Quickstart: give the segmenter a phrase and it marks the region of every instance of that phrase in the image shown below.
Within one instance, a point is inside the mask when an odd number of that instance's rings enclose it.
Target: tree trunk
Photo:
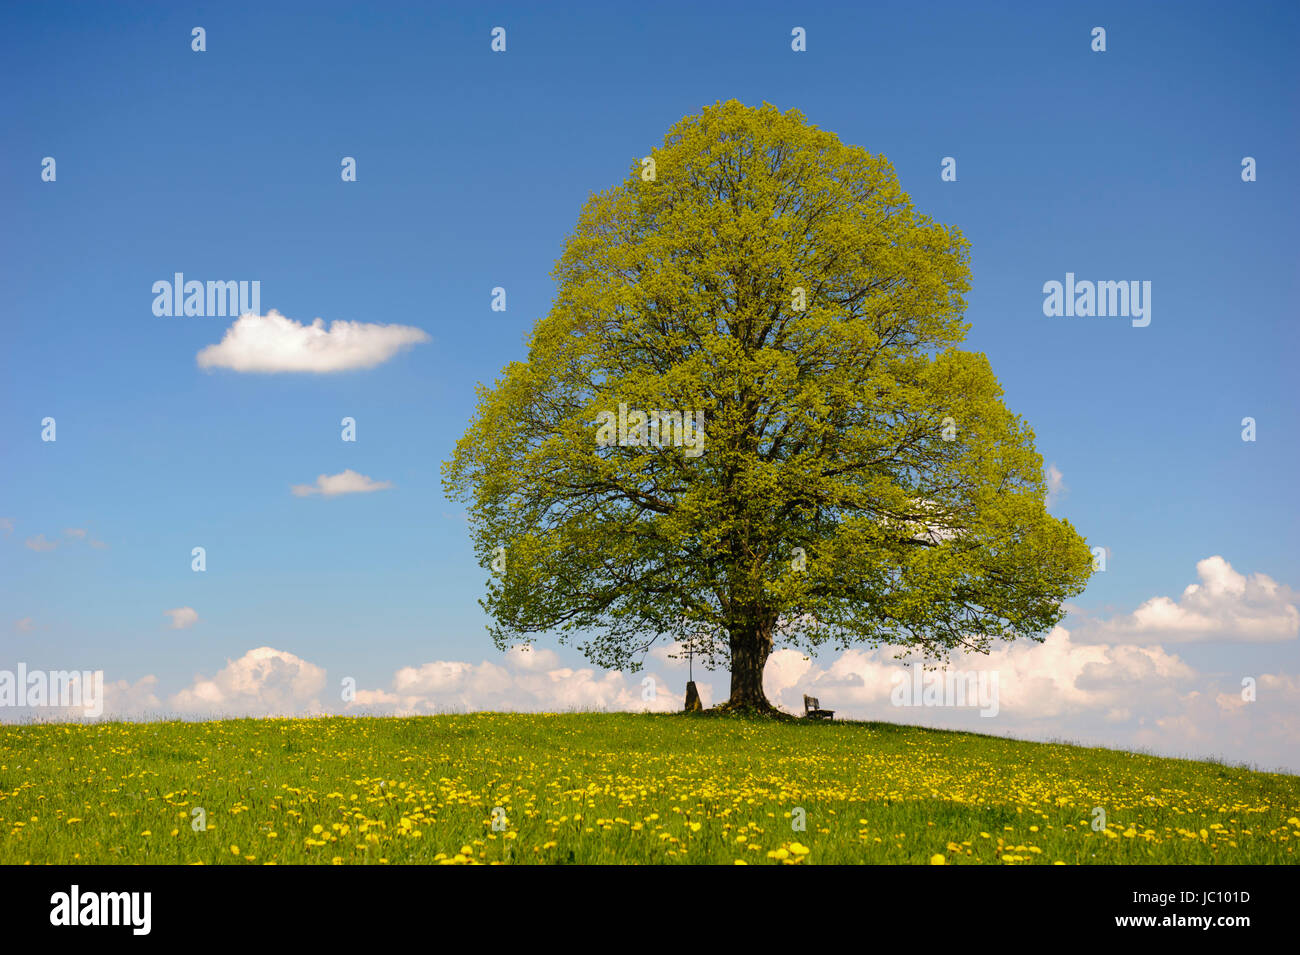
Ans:
[[[728,709],[738,709],[768,711],[774,709],[766,698],[763,688],[763,672],[772,648],[772,637],[769,629],[759,626],[749,626],[733,632],[730,636],[730,670],[731,676],[730,697],[724,707]]]

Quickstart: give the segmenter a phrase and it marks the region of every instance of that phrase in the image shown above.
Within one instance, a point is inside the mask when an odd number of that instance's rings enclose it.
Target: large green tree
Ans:
[[[466,501],[476,552],[493,572],[484,601],[500,648],[549,631],[573,639],[594,664],[625,668],[656,637],[684,640],[709,662],[730,664],[730,707],[767,709],[761,676],[773,647],[898,643],[940,660],[957,648],[986,652],[994,639],[1040,638],[1062,617],[1061,601],[1081,591],[1091,570],[1090,550],[1069,523],[1047,514],[1042,468],[1029,427],[1002,405],[1002,391],[983,354],[962,351],[964,295],[969,286],[968,245],[959,232],[915,212],[886,158],[844,144],[797,113],[731,101],[682,119],[620,185],[590,197],[553,273],[559,287],[550,313],[535,324],[526,361],[510,363],[493,387],[480,387],[476,413],[443,472],[448,495]],[[669,411],[703,423],[703,436],[679,429]]]

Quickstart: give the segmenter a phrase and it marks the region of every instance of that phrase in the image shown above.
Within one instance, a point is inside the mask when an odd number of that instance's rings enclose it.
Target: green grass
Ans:
[[[414,718],[343,718],[32,725],[0,727],[0,863],[426,863],[442,861],[624,863],[927,863],[940,855],[949,863],[1293,863],[1300,834],[1300,777],[1184,760],[884,724],[787,722],[671,715],[488,713]],[[1108,831],[1093,830],[1094,808],[1105,810]],[[206,831],[191,827],[196,806],[206,811]],[[505,829],[493,830],[496,806]]]

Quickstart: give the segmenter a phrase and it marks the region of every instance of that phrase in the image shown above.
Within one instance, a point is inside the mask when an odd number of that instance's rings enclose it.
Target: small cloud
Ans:
[[[198,621],[199,617],[196,611],[192,608],[187,606],[164,611],[164,614],[172,618],[170,629],[186,629],[190,627]]]
[[[42,533],[25,541],[25,545],[31,550],[39,552],[46,552],[51,551],[58,546],[58,542],[46,539],[45,535]]]
[[[32,617],[28,616],[16,621],[14,626],[17,631],[21,633],[30,632],[35,629],[35,624]]]
[[[107,549],[108,545],[103,541],[91,539],[90,546],[97,549]]]
[[[1046,505],[1050,507],[1061,499],[1068,490],[1063,478],[1063,474],[1055,464],[1049,464],[1046,474],[1047,490]]]
[[[0,518],[0,530],[4,530],[5,536],[9,536],[13,532],[15,525],[14,518]]]
[[[392,488],[392,482],[387,481],[377,482],[366,476],[352,470],[348,469],[336,475],[319,475],[314,485],[306,484],[295,485],[290,489],[294,495],[302,497],[317,495],[329,497],[353,493],[366,493]]]
[[[206,346],[197,353],[199,368],[224,368],[239,372],[260,373],[296,372],[307,373],[329,373],[372,368],[416,344],[430,341],[430,335],[415,327],[334,320],[327,330],[323,319],[318,318],[309,326],[270,310],[265,316],[245,314],[232,324],[219,344]]]
[[[85,539],[87,532],[85,528],[72,528],[64,530],[66,536],[78,539]]]

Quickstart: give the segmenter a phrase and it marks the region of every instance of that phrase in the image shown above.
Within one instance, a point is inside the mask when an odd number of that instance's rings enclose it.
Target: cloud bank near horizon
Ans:
[[[1201,673],[1163,646],[1127,644],[1079,644],[1059,625],[1041,642],[1019,641],[982,656],[954,657],[949,670],[961,674],[997,673],[999,703],[996,718],[981,717],[978,706],[895,705],[894,690],[910,670],[893,656],[897,648],[852,649],[826,659],[810,659],[792,648],[775,651],[763,680],[770,701],[790,713],[802,714],[802,694],[815,695],[841,719],[868,720],[1145,751],[1171,757],[1218,758],[1300,773],[1300,673],[1261,673],[1252,677],[1256,699],[1247,700],[1238,675]],[[161,695],[155,675],[105,684],[105,718],[139,720],[178,716],[189,719],[271,716],[403,716],[485,711],[522,712],[614,711],[663,713],[680,710],[684,696],[685,664],[668,656],[680,646],[653,650],[639,673],[566,666],[554,650],[519,647],[480,663],[440,659],[398,668],[387,686],[353,686],[346,700],[348,678],[284,650],[263,646],[248,651],[210,676],[197,675],[189,685],[167,696]],[[727,697],[727,674],[696,670],[697,684],[706,707]],[[31,716],[59,719],[60,711],[47,709]]]
[[[1023,640],[996,646],[987,654],[955,654],[940,673],[997,681],[996,712],[982,717],[980,705],[901,705],[895,692],[915,661],[898,658],[903,647],[853,648],[813,659],[789,647],[774,651],[764,673],[765,691],[775,706],[802,715],[802,695],[816,696],[841,719],[871,720],[1146,751],[1168,756],[1214,757],[1300,773],[1300,672],[1201,672],[1179,654],[1175,645],[1203,642],[1207,628],[1225,642],[1293,640],[1294,595],[1264,574],[1240,575],[1220,555],[1198,562],[1199,583],[1187,586],[1179,600],[1152,597],[1131,614],[1055,627],[1042,641]],[[683,705],[687,670],[680,645],[661,645],[650,651],[638,673],[568,665],[554,649],[520,646],[480,662],[439,659],[399,666],[386,685],[368,686],[286,650],[261,645],[170,694],[162,694],[155,675],[106,683],[104,717],[122,719],[345,715],[401,716],[482,711],[553,712],[580,711],[675,712]],[[696,668],[697,685],[706,707],[728,695],[728,673]],[[8,710],[12,718],[66,719],[66,710]],[[199,615],[186,606],[169,612],[177,629],[194,625]]]

